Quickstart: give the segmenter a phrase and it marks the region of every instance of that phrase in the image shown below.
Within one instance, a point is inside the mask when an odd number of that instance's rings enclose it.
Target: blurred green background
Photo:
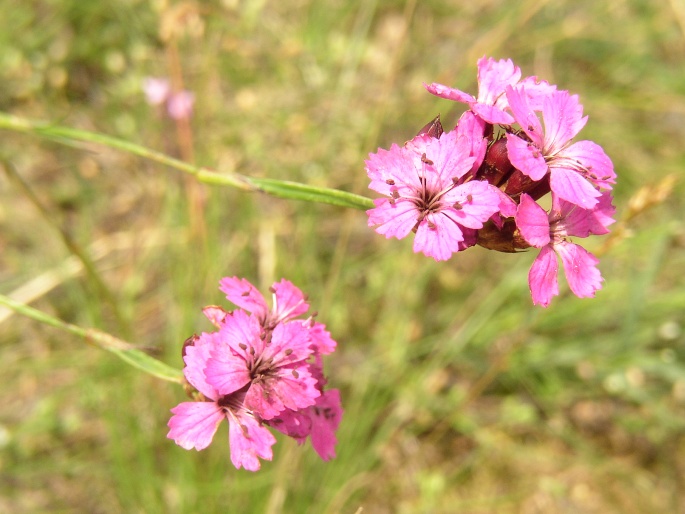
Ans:
[[[335,461],[323,463],[311,448],[279,437],[274,459],[253,475],[230,465],[225,425],[205,452],[185,451],[166,438],[169,409],[185,398],[182,389],[133,370],[114,357],[54,329],[0,310],[0,512],[181,513],[684,513],[685,431],[685,234],[682,226],[685,119],[685,5],[682,0],[469,1],[263,0],[159,1],[0,0],[0,110],[120,137],[216,169],[338,188],[369,196],[363,162],[370,151],[409,139],[437,113],[450,128],[464,107],[427,95],[421,82],[442,82],[476,93],[476,60],[483,55],[513,59],[527,75],[537,75],[579,95],[590,119],[580,137],[598,142],[613,159],[619,179],[614,192],[619,221],[612,236],[582,242],[600,256],[605,285],[595,299],[578,300],[565,291],[547,310],[531,306],[526,274],[537,251],[508,256],[476,247],[441,264],[411,252],[411,240],[386,240],[366,227],[365,213],[191,184],[176,171],[123,153],[90,145],[65,146],[31,135],[1,131],[0,158],[27,182],[50,213],[43,216],[9,175],[0,174],[0,290],[75,324],[102,329],[146,347],[165,362],[180,368],[182,342],[194,332],[212,329],[199,310],[206,304],[228,305],[216,287],[221,276],[244,276],[263,289],[284,276],[303,289],[340,346],[326,364],[331,386],[341,389],[345,409]],[[141,86],[145,76],[168,77],[197,95],[191,123],[176,123],[145,102]],[[60,224],[93,259],[114,303],[82,271],[54,226]]]

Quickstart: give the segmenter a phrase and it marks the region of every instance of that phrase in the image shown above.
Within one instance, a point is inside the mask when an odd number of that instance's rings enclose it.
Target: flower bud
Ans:
[[[417,137],[425,135],[434,138],[439,139],[444,131],[440,119],[439,113],[435,118],[428,123],[418,132]]]
[[[506,143],[506,138],[501,138],[490,145],[485,156],[483,163],[477,174],[477,179],[485,180],[497,187],[513,168],[508,158]]]

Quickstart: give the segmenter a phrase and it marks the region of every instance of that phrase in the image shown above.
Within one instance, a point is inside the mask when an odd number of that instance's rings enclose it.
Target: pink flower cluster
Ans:
[[[303,293],[289,281],[282,280],[271,287],[273,305],[270,309],[265,299],[247,280],[234,277],[221,279],[220,288],[239,309],[228,312],[217,306],[206,307],[203,312],[218,330],[191,337],[184,347],[184,374],[187,381],[196,391],[193,395],[196,401],[181,403],[172,410],[168,436],[183,448],[201,450],[210,444],[219,425],[225,418],[228,422],[231,460],[235,467],[255,471],[260,468],[260,459],[272,460],[272,445],[277,441],[267,427],[271,427],[303,443],[309,435],[316,452],[325,460],[335,457],[336,432],[342,416],[339,390],[327,389],[322,367],[322,356],[335,350],[336,344],[323,324],[314,321],[313,316],[302,318],[310,307]]]
[[[453,254],[475,245],[505,252],[515,252],[532,247],[541,249],[529,272],[529,284],[534,304],[548,306],[553,296],[559,293],[557,280],[559,255],[571,291],[579,297],[593,297],[602,281],[595,256],[567,238],[606,234],[615,211],[610,192],[616,178],[612,162],[600,146],[591,141],[571,142],[588,120],[577,97],[535,77],[521,78],[521,70],[511,61],[483,57],[478,62],[478,96],[435,83],[425,86],[429,92],[439,97],[467,104],[469,108],[452,131],[444,132],[438,117],[421,130],[417,136],[400,147],[394,143],[389,150],[380,149],[366,160],[366,169],[371,182],[369,188],[385,196],[374,201],[375,207],[367,212],[369,225],[387,238],[403,238],[414,232],[414,250],[440,261],[449,259]],[[537,201],[551,192],[551,208],[545,210]]]
[[[195,100],[195,95],[191,92],[186,90],[174,92],[168,79],[164,78],[146,77],[143,81],[143,91],[147,101],[150,105],[157,106],[166,105],[167,114],[173,119],[177,120],[182,119],[187,119],[191,117]]]

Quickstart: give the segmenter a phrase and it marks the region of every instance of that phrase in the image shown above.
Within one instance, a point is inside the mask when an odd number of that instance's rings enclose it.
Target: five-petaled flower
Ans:
[[[515,118],[526,137],[511,133],[507,134],[507,146],[509,158],[514,167],[535,181],[541,180],[549,173],[549,181],[551,189],[557,196],[584,209],[590,209],[594,207],[602,193],[599,189],[610,189],[615,180],[613,165],[600,146],[591,141],[581,141],[571,144],[571,139],[576,136],[586,123],[587,116],[583,117],[582,107],[579,103],[577,95],[571,95],[566,91],[555,91],[541,97],[541,110],[544,123],[544,130],[524,86],[514,87],[508,86],[507,97]]]
[[[599,235],[608,233],[607,227],[614,222],[612,217],[615,211],[611,201],[611,194],[604,192],[595,206],[589,210],[583,209],[552,194],[553,204],[548,214],[527,194],[522,195],[516,216],[516,224],[521,234],[530,245],[541,249],[529,272],[529,285],[534,304],[548,306],[553,296],[559,293],[557,278],[558,266],[556,255],[560,257],[570,289],[578,297],[593,297],[596,291],[601,288],[601,275],[596,266],[598,262],[597,258],[580,246],[569,241],[568,236],[587,237],[592,234]]]
[[[498,210],[499,196],[495,188],[483,181],[470,181],[462,183],[460,179],[472,169],[475,158],[472,154],[472,143],[469,138],[455,130],[444,134],[438,139],[427,136],[418,136],[403,147],[394,145],[388,150],[380,149],[366,161],[366,169],[371,181],[370,188],[387,196],[374,201],[375,207],[367,212],[369,226],[376,226],[376,233],[400,239],[415,231],[414,252],[421,252],[437,261],[447,260],[455,252],[459,251],[464,240],[464,229],[478,229]]]

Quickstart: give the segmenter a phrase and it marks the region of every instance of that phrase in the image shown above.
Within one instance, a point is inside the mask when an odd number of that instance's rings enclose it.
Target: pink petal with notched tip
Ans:
[[[552,297],[558,295],[559,291],[558,286],[558,264],[556,255],[549,245],[542,248],[539,254],[535,260],[529,272],[529,285],[533,302],[536,305],[547,307],[551,301]]]
[[[207,447],[211,442],[218,426],[225,417],[221,408],[214,402],[184,402],[171,409],[173,415],[168,423],[169,429],[167,437],[174,440],[178,445],[187,450],[194,448],[199,451]]]
[[[258,290],[247,280],[236,277],[226,277],[221,279],[219,289],[226,294],[227,299],[239,307],[262,318],[265,317],[269,309],[264,298]]]
[[[509,104],[511,110],[517,123],[538,149],[544,148],[545,144],[544,133],[543,128],[537,115],[529,103],[525,88],[520,86],[514,87],[508,86],[506,90],[506,94]],[[509,154],[511,157],[511,151],[508,145]]]
[[[553,193],[560,198],[578,206],[584,209],[593,209],[602,193],[596,189],[584,178],[576,170],[556,167],[551,167],[550,186]]]
[[[571,95],[566,91],[556,91],[552,94],[544,97],[542,113],[544,124],[544,151],[551,156],[562,150],[566,145],[585,125],[588,118],[582,116],[583,110],[577,95]]]
[[[368,222],[368,226],[373,227],[378,225],[375,229],[376,232],[383,235],[387,238],[396,237],[394,238],[401,239],[407,236],[412,230],[416,222],[418,215],[416,208],[410,201],[402,200],[397,201],[392,205],[388,198],[374,199],[375,208],[365,211],[369,217]]]
[[[528,142],[513,134],[507,134],[507,152],[509,160],[514,167],[535,181],[541,180],[547,173],[549,168],[539,148],[532,143]]]
[[[220,396],[215,388],[207,382],[204,370],[208,359],[211,353],[221,342],[221,337],[216,331],[212,333],[203,333],[195,339],[193,344],[186,346],[184,350],[185,354],[183,358],[185,365],[183,372],[187,381],[201,393],[206,397],[215,400]]]
[[[276,439],[267,428],[263,426],[251,416],[246,413],[239,412],[229,416],[229,440],[231,459],[234,466],[238,469],[242,467],[248,471],[258,471],[261,465],[259,459],[272,460],[273,455],[271,447],[276,443]]]
[[[416,232],[413,247],[415,254],[420,252],[425,255],[433,258],[437,261],[443,261],[449,259],[453,253],[459,251],[459,244],[463,239],[461,229],[450,219],[441,213],[431,213],[421,222]],[[430,227],[432,222],[433,228]]]
[[[540,248],[546,245],[550,242],[550,226],[547,212],[541,207],[527,194],[522,194],[515,219],[517,228],[523,237],[530,245]]]
[[[561,257],[565,275],[570,288],[575,295],[582,298],[594,297],[597,290],[601,289],[601,284],[602,280],[600,272],[597,266],[599,260],[580,246],[569,242],[560,242],[553,247],[560,257]]]
[[[506,59],[496,60],[492,58],[488,58],[484,56],[478,60],[478,77],[479,91],[477,100],[479,104],[495,105],[495,103],[504,93],[507,86],[516,84],[521,79],[521,71],[519,67],[514,65],[512,59]]]
[[[283,278],[281,281],[272,285],[272,289],[275,291],[274,296],[273,316],[280,321],[291,319],[303,314],[309,309],[309,305],[306,301],[305,296],[302,291],[289,281]]]
[[[616,183],[616,176],[611,159],[607,156],[602,147],[591,141],[577,141],[558,154],[559,158],[567,159],[575,163],[583,168],[583,174],[597,187],[603,189],[612,189],[612,184]]]

